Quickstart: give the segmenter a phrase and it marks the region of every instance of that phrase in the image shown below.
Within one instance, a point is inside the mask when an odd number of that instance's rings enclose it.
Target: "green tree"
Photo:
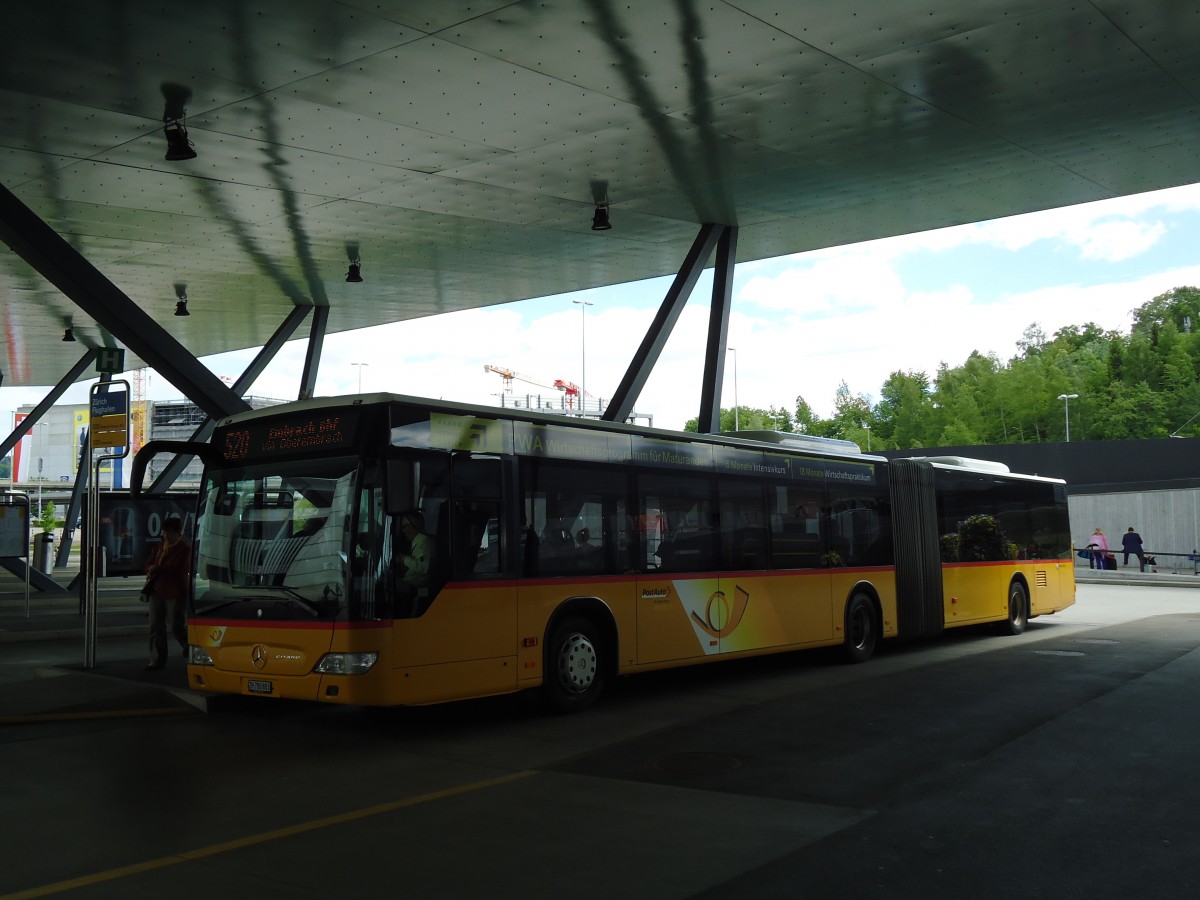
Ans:
[[[42,504],[42,508],[40,514],[34,523],[43,531],[47,532],[53,530],[58,523],[56,516],[56,506],[54,502],[49,500]]]
[[[741,431],[773,431],[790,432],[795,429],[790,415],[786,409],[773,406],[767,409],[760,409],[743,406],[733,408],[722,408],[720,414],[720,423],[719,432],[730,433]],[[685,423],[683,431],[694,433],[698,431],[700,417],[694,417]]]
[[[802,396],[797,395],[795,402],[794,429],[798,432],[803,433],[816,434],[820,422],[819,418]]]
[[[927,446],[927,430],[933,407],[928,376],[922,372],[908,372],[894,371],[881,388],[881,398],[874,408],[875,430],[879,441],[878,448],[917,448]]]
[[[1181,332],[1200,331],[1200,289],[1188,285],[1174,288],[1155,297],[1132,312],[1134,322],[1132,332],[1149,334],[1154,328],[1160,328],[1170,322]]]

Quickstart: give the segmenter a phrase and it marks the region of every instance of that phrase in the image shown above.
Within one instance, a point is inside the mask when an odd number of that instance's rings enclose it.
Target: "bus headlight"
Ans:
[[[213,666],[214,664],[212,657],[205,648],[195,645],[188,645],[187,660],[189,665],[206,666]]]
[[[360,675],[369,671],[374,665],[378,658],[378,652],[355,652],[353,653],[331,653],[324,656],[314,668],[314,672],[322,674]]]

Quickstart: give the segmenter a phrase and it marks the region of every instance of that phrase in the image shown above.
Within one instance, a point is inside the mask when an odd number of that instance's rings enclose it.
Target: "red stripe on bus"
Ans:
[[[376,620],[348,622],[344,621],[324,620],[283,621],[256,619],[193,618],[188,620],[188,624],[201,628],[211,626],[293,629],[320,630],[355,630],[379,628],[392,628],[392,620]]]

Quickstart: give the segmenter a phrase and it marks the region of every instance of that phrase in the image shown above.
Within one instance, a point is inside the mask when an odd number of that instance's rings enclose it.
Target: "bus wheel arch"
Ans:
[[[865,662],[874,654],[882,635],[882,613],[880,601],[872,586],[867,583],[859,583],[850,591],[844,609],[844,632],[843,651],[847,661],[853,663]]]
[[[561,605],[547,625],[544,646],[544,669],[542,694],[549,707],[557,713],[577,712],[591,706],[599,697],[614,675],[617,656],[617,631],[615,622],[609,609],[597,598],[573,598]]]
[[[1030,608],[1030,592],[1023,576],[1018,574],[1012,578],[1009,584],[1007,594],[1007,618],[997,624],[999,629],[1004,635],[1015,636],[1025,632],[1029,620]]]

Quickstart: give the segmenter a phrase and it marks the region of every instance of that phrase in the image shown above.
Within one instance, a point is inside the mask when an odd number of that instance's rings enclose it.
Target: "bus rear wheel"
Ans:
[[[605,651],[596,626],[591,621],[581,618],[571,618],[557,624],[547,646],[543,693],[550,708],[557,712],[566,713],[579,711],[592,705],[602,693],[605,683]]]
[[[1008,619],[998,624],[1002,633],[1011,636],[1019,635],[1025,631],[1028,621],[1028,599],[1024,586],[1019,582],[1015,581],[1010,584],[1008,598]]]
[[[845,621],[845,637],[843,647],[847,661],[854,663],[866,662],[873,655],[879,639],[879,627],[873,603],[866,594],[858,593],[853,595],[846,608]]]

